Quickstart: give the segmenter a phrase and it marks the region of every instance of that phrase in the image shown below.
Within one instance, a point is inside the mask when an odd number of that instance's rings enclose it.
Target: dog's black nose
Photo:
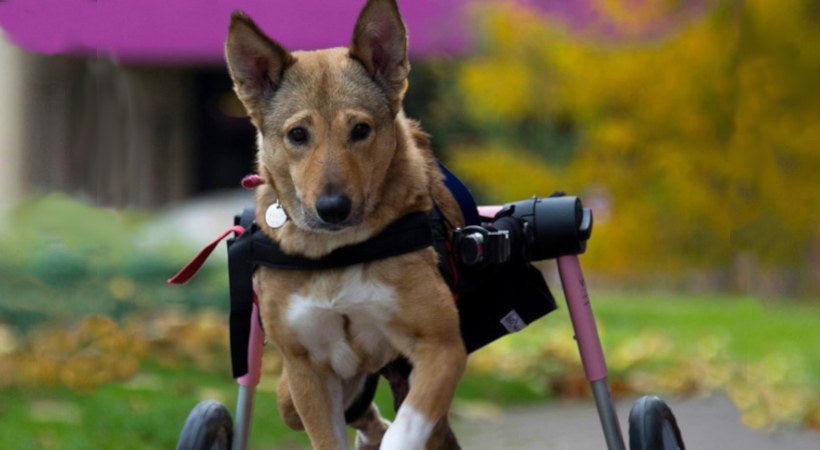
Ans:
[[[327,223],[335,224],[344,221],[350,213],[352,204],[350,198],[345,195],[322,195],[317,200],[316,205],[316,210],[320,218]]]

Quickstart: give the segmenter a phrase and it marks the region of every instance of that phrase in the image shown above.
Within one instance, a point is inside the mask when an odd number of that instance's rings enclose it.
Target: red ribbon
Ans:
[[[176,274],[167,281],[171,284],[184,284],[194,276],[199,270],[220,241],[233,232],[239,236],[245,232],[245,228],[239,225],[235,225],[219,235],[216,239],[206,246],[188,263]]]

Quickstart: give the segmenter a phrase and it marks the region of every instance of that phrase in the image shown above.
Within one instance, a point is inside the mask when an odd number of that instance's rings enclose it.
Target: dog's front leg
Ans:
[[[312,365],[308,355],[286,358],[284,362],[284,368],[289,379],[288,386],[292,400],[304,428],[310,439],[313,449],[328,450],[348,449],[344,417],[343,390],[341,378],[325,370],[318,369]]]
[[[409,392],[383,439],[381,449],[393,450],[400,449],[413,450],[424,449],[437,424],[446,416],[457,386],[466,365],[466,351],[459,332],[457,312],[444,285],[442,289],[437,289],[435,300],[418,309],[425,312],[424,316],[407,323],[409,334],[401,341],[401,351],[409,358],[413,365],[412,380]]]
[[[412,360],[414,365],[411,388],[407,397],[398,411],[394,421],[383,438],[381,449],[393,450],[402,449],[411,450],[424,449],[437,423],[445,417],[454,395],[456,386],[463,372],[467,356],[460,340],[458,345],[441,346],[436,343],[420,343]]]

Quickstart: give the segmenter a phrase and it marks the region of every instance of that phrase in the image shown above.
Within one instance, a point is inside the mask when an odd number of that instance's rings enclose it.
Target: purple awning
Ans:
[[[0,24],[8,40],[29,51],[48,54],[68,54],[89,57],[104,56],[128,63],[221,63],[223,56],[223,45],[231,12],[236,9],[243,9],[272,37],[290,49],[312,49],[335,46],[346,46],[349,42],[355,21],[364,1],[296,0],[201,0],[41,0],[33,1],[9,0],[0,2]],[[463,50],[469,41],[463,9],[468,0],[405,0],[399,2],[409,33],[411,56],[449,54]]]
[[[221,64],[223,60],[223,46],[231,12],[239,8],[249,14],[265,32],[291,50],[346,46],[349,42],[357,16],[366,0],[0,0],[0,25],[7,39],[28,51],[49,54],[65,54],[86,57],[110,57],[125,63],[206,63]],[[583,29],[591,26],[613,35],[618,26],[594,0],[397,0],[409,32],[409,50],[412,57],[459,54],[470,48],[474,30],[470,22],[472,6],[482,3],[496,3],[523,6],[559,19],[575,29]],[[652,0],[634,0],[636,8]],[[711,0],[692,1],[694,8]]]

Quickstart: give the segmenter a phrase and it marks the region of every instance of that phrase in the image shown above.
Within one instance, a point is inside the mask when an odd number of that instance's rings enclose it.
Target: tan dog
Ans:
[[[434,202],[453,225],[464,222],[428,147],[428,137],[402,111],[402,99],[407,86],[406,32],[395,0],[370,0],[359,15],[350,47],[291,53],[269,38],[241,11],[233,14],[226,46],[227,60],[236,91],[258,131],[258,170],[265,183],[257,190],[257,223],[287,252],[317,259],[340,247],[364,241],[408,213],[432,210]],[[357,428],[357,448],[415,449],[457,445],[447,436],[446,415],[466,361],[454,300],[437,267],[437,256],[432,248],[342,269],[298,272],[259,268],[255,276],[265,333],[281,351],[285,365],[278,393],[280,411],[286,423],[296,429],[305,428],[315,449],[347,449],[344,412],[361,389],[367,374],[374,373],[400,354],[406,356],[414,366],[410,391],[389,428],[373,405],[353,426]],[[266,224],[265,211],[278,201],[288,218],[275,228]]]

